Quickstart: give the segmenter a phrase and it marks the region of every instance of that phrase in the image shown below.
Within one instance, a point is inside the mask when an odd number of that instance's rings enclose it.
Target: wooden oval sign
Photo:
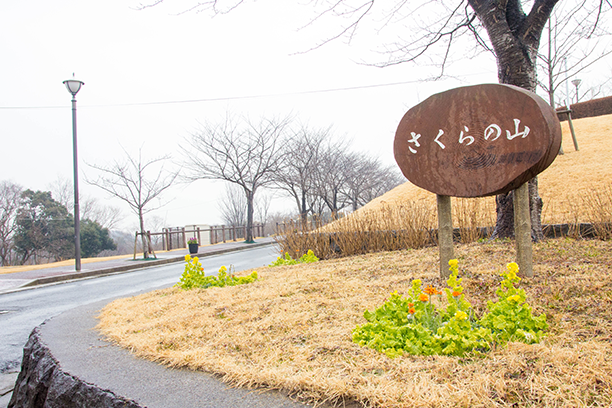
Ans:
[[[399,123],[394,142],[394,156],[402,172],[413,184],[440,195],[460,197],[475,197],[501,194],[517,188],[547,168],[557,156],[561,143],[561,128],[555,111],[541,98],[533,93],[514,86],[498,84],[485,84],[452,89],[432,96],[407,112]]]

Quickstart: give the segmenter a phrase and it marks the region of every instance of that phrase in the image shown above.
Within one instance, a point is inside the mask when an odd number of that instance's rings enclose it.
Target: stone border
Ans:
[[[120,408],[137,408],[142,407],[133,401],[117,396],[111,391],[98,388],[62,371],[60,365],[46,345],[42,341],[38,326],[33,331],[24,348],[24,354],[21,371],[17,379],[11,400],[8,407],[38,407],[59,408],[63,407]]]

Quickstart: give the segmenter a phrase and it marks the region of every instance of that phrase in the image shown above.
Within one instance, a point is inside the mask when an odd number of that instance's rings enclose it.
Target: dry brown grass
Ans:
[[[286,228],[276,238],[282,253],[286,252],[295,258],[308,249],[312,249],[319,258],[326,259],[372,252],[397,250],[411,248],[420,248],[431,243],[434,238],[432,231],[435,215],[425,203],[417,202],[408,202],[402,205],[392,206],[382,206],[376,211],[364,213],[357,217],[347,217],[312,231],[298,229]]]
[[[546,312],[550,326],[549,336],[539,345],[512,343],[483,357],[403,357],[391,359],[380,353],[351,343],[351,329],[364,322],[362,311],[380,306],[391,291],[407,292],[412,278],[422,278],[425,284],[443,285],[437,273],[437,248],[378,253],[296,266],[259,269],[260,281],[248,285],[187,291],[171,288],[113,302],[101,312],[100,330],[106,335],[139,356],[175,367],[183,367],[215,373],[234,385],[282,389],[298,397],[320,402],[338,402],[357,401],[365,406],[394,407],[612,407],[612,242],[596,240],[580,241],[557,239],[535,244],[535,278],[521,282],[537,314]],[[509,242],[461,245],[456,250],[465,291],[476,310],[481,311],[500,281],[498,274],[515,256],[513,243]]]

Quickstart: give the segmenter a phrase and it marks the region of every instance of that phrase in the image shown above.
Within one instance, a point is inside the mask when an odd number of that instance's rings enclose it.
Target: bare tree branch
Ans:
[[[0,266],[6,266],[11,265],[14,245],[13,241],[13,237],[17,227],[15,221],[21,200],[21,195],[23,190],[21,186],[8,181],[0,181]]]
[[[139,219],[140,231],[142,235],[143,256],[147,259],[150,251],[145,233],[144,215],[168,203],[160,201],[157,205],[152,205],[153,199],[160,199],[163,193],[172,186],[178,175],[178,170],[169,172],[164,169],[164,165],[171,157],[167,155],[162,157],[146,160],[142,156],[142,148],[140,148],[137,157],[132,156],[124,150],[127,157],[125,162],[114,161],[111,165],[101,165],[90,164],[88,165],[102,173],[95,180],[85,179],[89,184],[97,186],[111,195],[127,203]]]
[[[202,179],[211,179],[224,180],[240,186],[245,194],[247,205],[247,242],[253,242],[254,195],[259,188],[271,184],[282,163],[281,142],[290,118],[280,119],[263,119],[255,123],[243,118],[237,120],[227,114],[225,120],[216,124],[208,123],[203,126],[200,132],[192,134],[181,147],[187,159],[185,166],[189,172],[185,177],[191,181]]]

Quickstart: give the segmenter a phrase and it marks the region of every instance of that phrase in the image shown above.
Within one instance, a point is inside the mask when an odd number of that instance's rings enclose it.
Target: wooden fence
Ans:
[[[215,244],[223,242],[240,240],[246,238],[246,226],[228,226],[222,225],[220,226],[212,226],[208,228],[200,228],[188,229],[184,227],[165,228],[160,232],[154,232],[148,231],[145,233],[149,242],[154,242],[156,237],[161,237],[163,251],[187,247],[187,241],[192,238],[197,239],[199,245]],[[264,228],[264,224],[255,224],[253,227],[253,237],[263,236]],[[144,234],[140,232],[135,232],[135,241]]]

